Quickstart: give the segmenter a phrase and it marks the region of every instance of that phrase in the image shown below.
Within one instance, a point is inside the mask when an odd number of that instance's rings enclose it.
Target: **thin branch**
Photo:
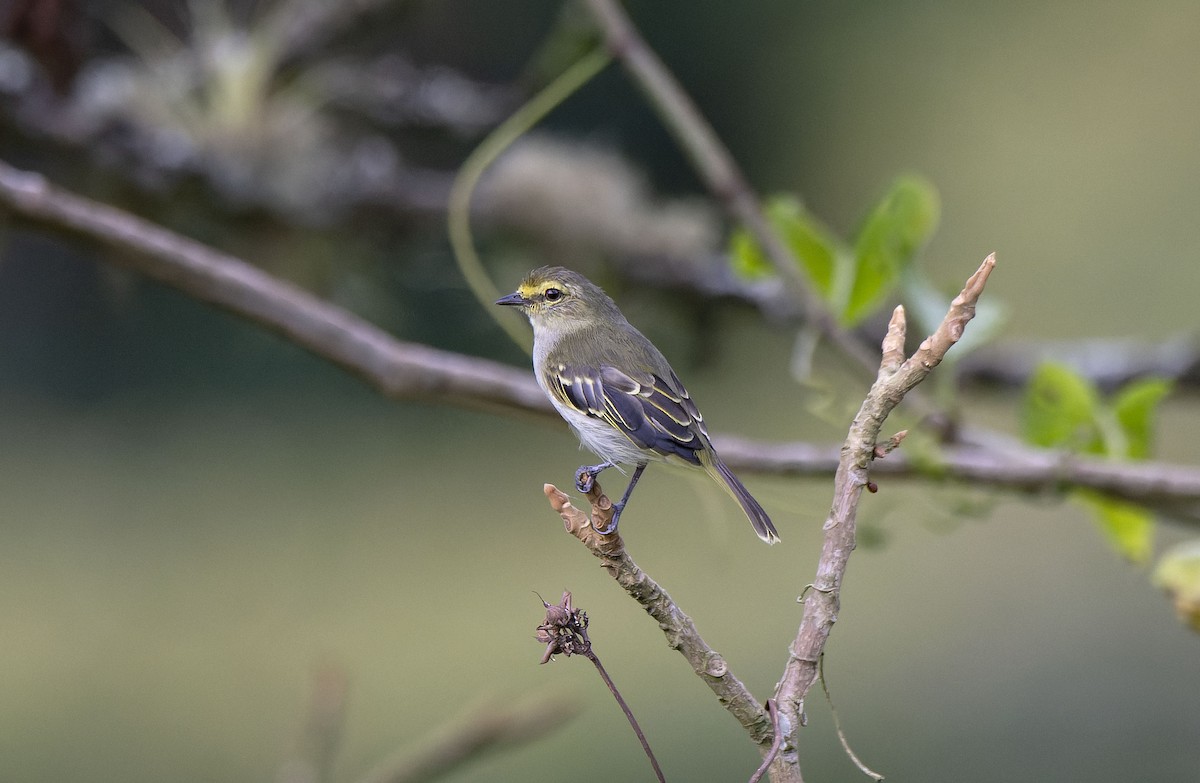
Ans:
[[[447,404],[534,416],[560,427],[562,422],[528,371],[500,363],[401,341],[363,320],[241,260],[118,209],[79,196],[49,183],[39,174],[22,171],[0,161],[0,209],[43,231],[68,234],[120,252],[96,256],[96,260],[116,262],[276,333],[362,378],[387,397],[420,399]],[[1006,443],[1002,447],[948,446],[937,452],[935,465],[919,464],[898,452],[876,466],[880,475],[926,481],[956,481],[979,487],[1050,495],[1076,488],[1092,489],[1115,498],[1141,504],[1200,525],[1200,468],[1153,462],[1111,462]],[[766,475],[827,477],[837,469],[837,449],[804,443],[767,443],[718,434],[714,439],[729,466]]]
[[[855,337],[841,328],[823,301],[800,275],[798,261],[772,228],[753,190],[726,147],[675,78],[641,36],[616,0],[585,0],[603,35],[607,48],[622,63],[687,155],[710,191],[730,215],[746,227],[765,254],[794,299],[802,303],[806,318],[828,339],[866,370],[873,371],[876,362],[871,352]]]
[[[876,446],[884,421],[906,393],[923,380],[961,336],[995,263],[994,255],[987,258],[952,303],[940,327],[906,361],[903,353],[906,325],[903,308],[896,307],[884,340],[879,373],[850,428],[836,472],[833,505],[824,527],[825,535],[816,575],[804,599],[804,613],[775,696],[790,727],[801,726],[803,703],[817,676],[819,662],[840,607],[840,592],[848,560],[855,546],[857,504],[863,489],[868,486],[871,466],[876,457]],[[793,765],[796,759],[794,745],[784,754]]]
[[[641,728],[628,705],[594,652],[590,650],[584,654],[594,665],[602,679],[618,703],[627,720],[633,729],[652,768],[658,781],[664,783],[665,779],[660,766]]]
[[[884,776],[876,772],[863,763],[851,747],[843,730],[837,709],[833,701],[824,671],[824,655],[822,655],[818,667],[818,676],[832,719],[837,736],[845,754],[863,774],[877,781],[883,780]]]
[[[567,531],[579,539],[601,562],[603,569],[658,622],[666,637],[668,646],[680,653],[728,711],[739,721],[764,753],[772,741],[771,720],[764,708],[732,672],[723,657],[703,640],[691,619],[675,603],[662,587],[637,566],[626,550],[619,533],[603,536],[596,532],[596,526],[606,527],[612,517],[612,505],[596,481],[587,495],[592,507],[592,517],[572,504],[568,496],[551,484],[545,484],[544,491],[551,506],[561,517]]]

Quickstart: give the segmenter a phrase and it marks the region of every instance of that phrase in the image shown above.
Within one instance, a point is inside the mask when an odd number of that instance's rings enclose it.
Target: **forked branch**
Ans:
[[[787,724],[793,732],[800,726],[804,700],[817,677],[820,660],[840,607],[840,592],[850,554],[856,546],[856,514],[861,491],[869,485],[872,462],[887,452],[876,448],[884,422],[903,397],[936,367],[959,338],[974,314],[976,304],[995,265],[995,256],[990,254],[953,301],[939,328],[907,360],[904,355],[906,323],[903,307],[896,307],[883,342],[879,373],[850,428],[836,472],[833,503],[823,528],[825,533],[816,575],[804,596],[804,613],[775,696]],[[798,765],[794,741],[777,760],[777,767]]]

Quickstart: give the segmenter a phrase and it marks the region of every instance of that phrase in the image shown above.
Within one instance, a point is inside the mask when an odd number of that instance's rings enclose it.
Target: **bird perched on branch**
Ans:
[[[623,510],[649,461],[664,461],[704,470],[739,503],[759,537],[771,545],[781,539],[765,511],[719,457],[712,445],[701,413],[661,352],[626,320],[609,295],[582,275],[561,267],[544,267],[531,271],[515,292],[499,299],[495,304],[519,307],[528,317],[534,329],[533,363],[537,382],[582,443],[603,462],[578,468],[575,482],[580,491],[587,492],[600,471],[624,463],[635,467],[623,497],[615,504],[611,522],[602,534],[615,532]]]

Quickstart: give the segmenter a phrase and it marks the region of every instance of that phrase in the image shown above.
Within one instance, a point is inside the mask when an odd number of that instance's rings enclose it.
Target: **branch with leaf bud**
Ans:
[[[922,381],[942,360],[951,346],[960,339],[996,262],[991,254],[964,286],[934,334],[924,340],[913,355],[905,359],[906,318],[902,307],[896,307],[883,342],[879,373],[850,428],[843,446],[835,480],[833,504],[824,526],[825,535],[816,574],[804,597],[804,613],[775,696],[791,733],[802,724],[803,701],[816,680],[824,648],[840,609],[840,593],[849,557],[856,545],[856,514],[862,490],[872,485],[870,475],[873,463],[900,444],[899,434],[880,447],[879,438],[885,420],[910,390]],[[777,765],[797,765],[794,741],[779,759]]]

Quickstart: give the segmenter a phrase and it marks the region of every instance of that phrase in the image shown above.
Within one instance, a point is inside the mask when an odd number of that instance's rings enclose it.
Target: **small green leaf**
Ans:
[[[896,179],[888,192],[867,217],[855,243],[853,284],[841,319],[845,325],[854,325],[875,310],[894,288],[902,272],[911,262],[917,251],[931,236],[937,225],[940,207],[937,191],[930,183],[919,177],[907,176]]]
[[[1193,630],[1200,632],[1200,539],[1194,539],[1174,546],[1163,555],[1156,568],[1152,579],[1155,586],[1167,592],[1173,598],[1176,611],[1182,621],[1188,623]]]
[[[1097,423],[1098,395],[1095,387],[1068,367],[1054,363],[1044,363],[1036,370],[1027,387],[1021,413],[1021,426],[1024,439],[1029,443],[1046,448],[1061,447],[1089,453],[1103,453],[1103,443]]]
[[[795,256],[814,287],[827,302],[830,298],[839,244],[831,232],[809,213],[795,197],[785,194],[773,196],[766,201],[765,210],[772,227]],[[746,229],[740,228],[733,232],[730,241],[730,254],[735,272],[749,279],[767,277],[774,273],[774,268],[759,245]]]
[[[1160,403],[1172,390],[1173,384],[1169,379],[1147,378],[1128,383],[1113,399],[1112,407],[1118,423],[1125,436],[1127,451],[1126,457],[1130,459],[1145,459],[1149,457],[1152,449],[1154,420]]]
[[[1148,562],[1152,551],[1155,521],[1153,515],[1142,507],[1104,497],[1090,492],[1082,491],[1076,494],[1096,513],[1098,525],[1113,548],[1120,554],[1135,564],[1142,565]]]
[[[739,228],[734,231],[730,237],[729,250],[732,271],[737,275],[748,280],[760,279],[771,276],[774,271],[758,244],[745,229]]]
[[[826,228],[793,197],[784,196],[773,199],[766,207],[767,215],[785,243],[796,256],[814,287],[827,299],[831,292],[839,243]]]

